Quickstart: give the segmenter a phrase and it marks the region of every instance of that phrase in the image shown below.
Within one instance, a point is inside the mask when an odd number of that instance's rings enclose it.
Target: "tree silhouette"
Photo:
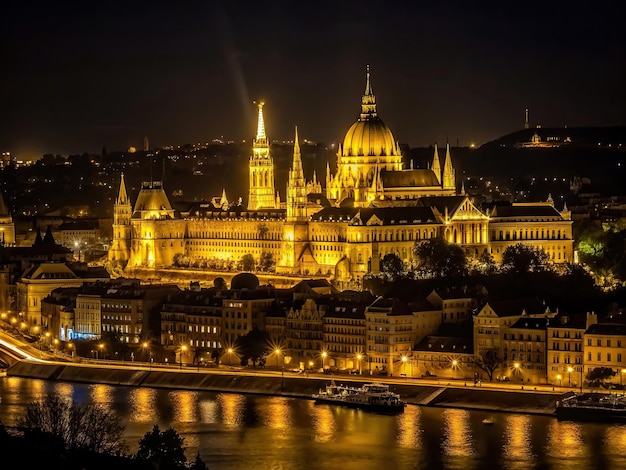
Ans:
[[[458,246],[448,243],[443,238],[438,237],[425,240],[417,241],[414,246],[414,256],[416,260],[416,272],[419,277],[430,278],[457,276],[463,276],[467,275],[467,262],[463,250]]]
[[[542,249],[529,245],[519,243],[507,247],[504,251],[502,257],[502,267],[504,270],[518,274],[523,273],[544,271],[548,270],[551,263],[549,256]]]
[[[136,459],[149,461],[157,468],[161,470],[172,470],[185,469],[187,459],[185,454],[184,439],[171,427],[164,431],[160,431],[159,426],[155,424],[152,429],[139,441],[139,447],[135,455]]]

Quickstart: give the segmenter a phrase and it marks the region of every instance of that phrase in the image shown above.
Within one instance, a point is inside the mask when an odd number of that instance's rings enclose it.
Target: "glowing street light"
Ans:
[[[281,370],[281,389],[283,388],[284,384],[284,358],[283,360],[283,364]],[[276,357],[277,367],[278,369],[278,363],[279,355],[281,354],[281,350],[278,348],[276,348],[274,352],[276,353]]]
[[[324,350],[321,354],[323,362],[323,368],[322,366],[323,372],[325,369],[325,360],[327,356],[327,352],[325,351]]]
[[[361,363],[362,357],[362,356],[359,352],[356,357],[357,357],[359,369],[359,375],[363,374],[362,373]]]
[[[406,355],[403,355],[401,358],[403,365],[403,373],[406,379],[406,363],[408,359]]]
[[[566,369],[566,370],[568,374],[568,387],[572,386],[571,385],[571,372],[573,372],[573,368],[570,366],[569,365]]]
[[[555,377],[557,378],[559,387],[561,386],[561,382],[562,378],[561,374],[559,374]]]
[[[234,352],[233,348],[228,348],[227,350],[229,362],[228,363],[229,367],[233,366],[232,365],[232,353]]]
[[[620,386],[624,387],[623,386],[623,376],[626,372],[626,368],[622,368],[624,369],[621,369],[620,380]]]
[[[179,357],[180,365],[180,369],[182,369],[183,355],[185,352],[188,346],[182,345],[180,349]]]

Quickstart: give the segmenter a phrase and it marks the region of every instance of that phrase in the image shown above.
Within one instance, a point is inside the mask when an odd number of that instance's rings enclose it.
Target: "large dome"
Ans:
[[[365,119],[360,119],[353,124],[346,133],[343,144],[342,151],[342,156],[388,156],[397,155],[396,143],[392,132],[383,122],[379,117],[370,117]]]

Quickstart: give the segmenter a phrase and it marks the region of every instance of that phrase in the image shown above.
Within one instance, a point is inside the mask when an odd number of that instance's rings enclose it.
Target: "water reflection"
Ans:
[[[472,459],[475,455],[474,442],[470,426],[470,414],[468,410],[452,409],[446,409],[443,413],[443,424],[444,430],[441,448],[444,458],[448,463],[447,468],[457,468],[465,470],[476,466],[476,462]]]
[[[272,429],[282,431],[279,433],[273,433],[274,437],[284,437],[285,432],[291,427],[291,414],[290,399],[282,397],[270,397],[264,405],[259,407],[258,411],[260,415],[262,423]]]
[[[626,426],[622,425],[614,425],[607,428],[603,441],[603,446],[606,450],[609,463],[611,468],[626,468]]]
[[[91,403],[93,403],[104,406],[109,404],[113,402],[113,397],[114,387],[107,385],[91,385],[90,388],[90,399]]]
[[[326,406],[315,406],[312,402],[310,408],[312,423],[312,428],[314,431],[313,439],[317,442],[326,442],[330,441],[336,430],[336,421],[330,407]]]
[[[547,446],[547,456],[554,461],[556,467],[566,469],[592,468],[592,463],[593,459],[588,446],[582,436],[581,424],[567,421],[558,421],[554,420],[548,427]]]
[[[421,408],[414,406],[407,406],[402,414],[399,416],[397,424],[397,438],[400,446],[406,448],[417,448],[421,447],[421,434],[423,431],[420,426],[420,420]]]
[[[199,396],[199,392],[185,391],[174,391],[169,393],[169,399],[172,404],[172,412],[173,414],[172,419],[176,422],[194,422],[198,420],[198,417],[196,413],[196,408]]]
[[[245,398],[243,395],[227,394],[218,394],[218,402],[222,411],[222,421],[225,426],[230,427],[238,427],[242,424],[245,410]]]
[[[129,395],[129,405],[130,403],[129,420],[140,423],[158,423],[158,418],[157,407],[154,406],[157,395],[157,390],[148,388],[138,388],[134,389],[131,389]]]
[[[531,435],[531,418],[527,415],[511,415],[506,417],[506,421],[503,438],[503,444],[502,448],[503,452],[504,468],[518,469],[523,468],[534,468],[532,457],[533,457]]]

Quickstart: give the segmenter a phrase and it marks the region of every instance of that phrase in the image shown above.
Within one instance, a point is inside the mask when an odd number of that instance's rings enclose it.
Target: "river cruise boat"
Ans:
[[[626,397],[623,395],[596,393],[584,393],[571,396],[556,402],[556,415],[558,420],[588,421],[603,422],[626,422]]]
[[[365,384],[361,387],[353,387],[338,385],[333,380],[331,383],[312,396],[316,403],[332,404],[381,412],[398,412],[404,410],[405,404],[400,398],[400,395],[391,391],[387,384],[373,383]]]

